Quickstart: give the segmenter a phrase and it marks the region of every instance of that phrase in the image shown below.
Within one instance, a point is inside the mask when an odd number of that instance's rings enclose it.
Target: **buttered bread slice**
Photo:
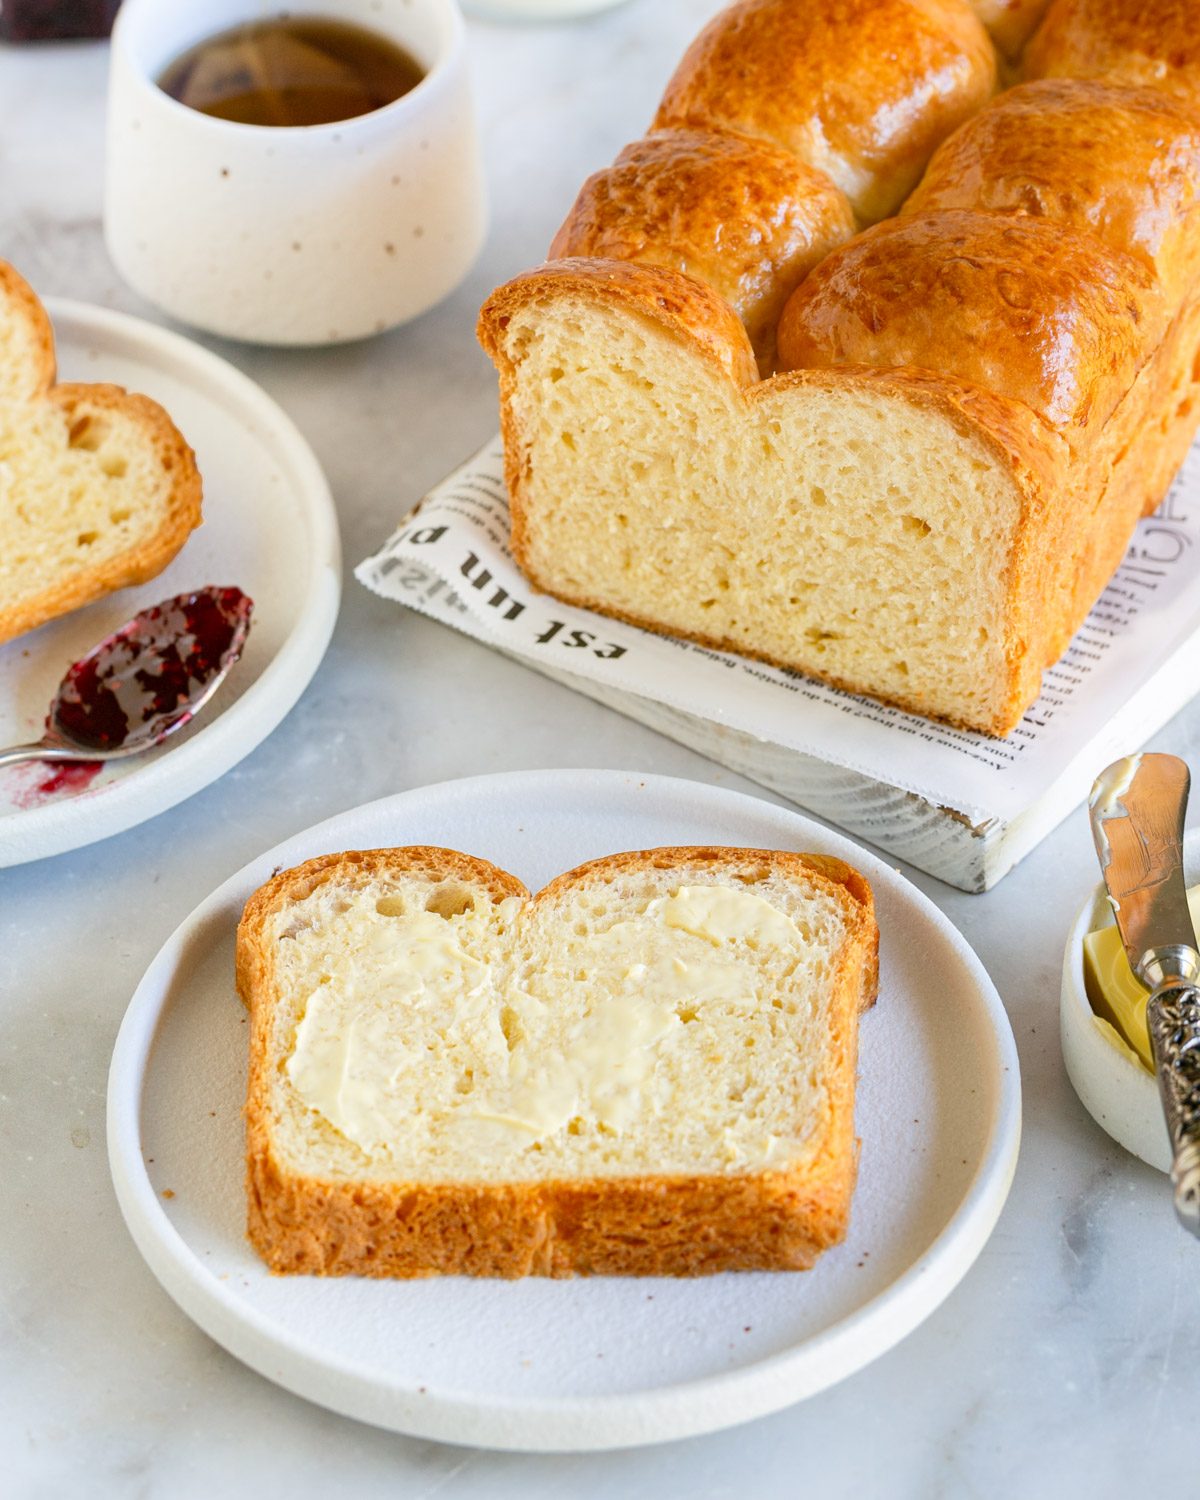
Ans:
[[[857,1162],[853,1115],[858,1011],[875,999],[878,939],[867,881],[839,860],[773,851],[686,848],[613,855],[564,874],[532,898],[519,880],[483,861],[442,849],[409,848],[331,855],[279,874],[249,900],[238,934],[237,985],[252,1014],[247,1133],[249,1238],[274,1271],[406,1277],[429,1275],[697,1274],[734,1269],[803,1269],[845,1233]]]

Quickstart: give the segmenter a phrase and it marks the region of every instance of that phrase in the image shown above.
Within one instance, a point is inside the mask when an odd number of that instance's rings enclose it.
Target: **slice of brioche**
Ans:
[[[330,855],[277,875],[249,900],[237,935],[237,987],[252,1013],[247,1120],[248,1237],[273,1271],[401,1277],[432,1275],[698,1274],[729,1270],[802,1269],[844,1236],[857,1166],[853,1118],[858,1012],[875,998],[878,940],[868,882],[837,859],[773,851],[679,848],[613,855],[564,874],[533,898],[514,877],[479,859],[436,848],[407,848]]]
[[[53,332],[41,303],[13,268],[0,261],[0,643],[120,588],[146,581],[163,571],[201,519],[201,482],[191,450],[160,405],[112,385],[56,384]]]

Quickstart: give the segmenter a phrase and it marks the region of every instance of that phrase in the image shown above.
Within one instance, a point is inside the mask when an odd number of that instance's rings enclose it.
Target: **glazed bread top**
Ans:
[[[1178,302],[1200,273],[1200,116],[1156,89],[1134,88],[1095,81],[1047,79],[1016,86],[959,129],[935,154],[922,181],[901,210],[906,215],[944,209],[978,209],[1054,220],[1095,235],[1111,248],[1141,258],[1156,272],[1170,301]]]
[[[1023,57],[1023,71],[1027,77],[1105,78],[1114,82],[1147,85],[1180,98],[1194,106],[1200,105],[1200,18],[1195,0],[1055,0]]]
[[[513,296],[543,299],[581,285],[651,319],[668,307],[673,336],[694,336],[708,356],[744,385],[747,353],[720,306],[737,312],[758,355],[758,374],[855,367],[929,374],[1019,403],[1076,449],[1113,414],[1200,284],[1200,109],[1190,102],[1200,49],[1191,0],[899,0],[735,0],[695,40],[669,84],[651,134],[588,182],[552,247],[553,263],[513,284]],[[1015,52],[1040,20],[1017,65],[1030,80],[992,98],[998,66],[994,45]],[[515,305],[504,288],[490,303],[480,331],[493,354],[497,349],[496,309]],[[902,215],[845,240],[852,207],[861,223],[899,207]],[[645,283],[619,269],[632,260],[647,269]],[[924,181],[903,201],[926,165]]]
[[[971,6],[1001,52],[1008,58],[1013,58],[1019,53],[1045,13],[1050,0],[968,0]]]
[[[1028,405],[1053,426],[1082,429],[1103,425],[1161,339],[1169,318],[1158,280],[1144,263],[1046,220],[957,210],[892,219],[863,234],[821,263],[789,302],[778,333],[782,368],[838,366],[915,367],[954,376]]]
[[[996,55],[985,30],[964,0],[740,0],[716,17],[690,47],[669,84],[654,123],[656,128],[685,125],[711,130],[733,130],[770,140],[827,174],[846,194],[859,220],[871,223],[894,211],[915,184],[933,148],[990,97],[996,82]]]
[[[1183,98],[1191,47],[1159,0],[1053,0],[1025,57],[1001,68],[974,9],[948,0],[738,0],[699,37],[671,82],[651,138],[622,161],[654,161],[650,204],[632,173],[617,192],[589,187],[554,247],[577,251],[499,288],[482,309],[479,334],[498,365],[515,554],[531,581],[554,595],[724,649],[742,651],[964,726],[1007,735],[1118,563],[1136,518],[1159,502],[1194,433],[1200,238],[1195,232],[1199,114]],[[697,138],[733,132],[767,139],[846,190],[862,221],[898,205],[940,143],[944,147],[902,217],[874,225],[821,258],[787,302],[777,332],[776,375],[753,383],[744,333],[721,348],[737,308],[762,352],[770,343],[739,288],[747,276],[758,297],[752,235],[727,257],[715,190],[702,210],[689,203]],[[1089,48],[1074,22],[1086,16],[1132,38],[1130,55],[1157,59],[1174,92],[1089,75]],[[1035,22],[1042,5],[977,4],[1001,47]],[[912,597],[904,547],[913,542],[911,577],[926,579],[964,537],[936,592],[958,601],[934,623],[927,588]],[[720,251],[710,271],[681,250],[691,213]],[[764,238],[761,276],[778,281],[775,240]],[[990,101],[995,73],[1031,80]],[[903,503],[896,546],[883,540],[890,505]],[[945,670],[951,640],[962,670],[951,687]],[[802,220],[784,187],[789,221],[799,237]],[[695,354],[733,380],[707,379]],[[636,243],[639,265],[622,264],[625,243]],[[934,495],[946,500],[945,514],[926,515]],[[893,633],[879,629],[900,598]],[[1084,76],[1037,79],[1038,70]],[[863,600],[886,574],[888,590]]]
[[[683,128],[658,131],[624,149],[613,165],[589,177],[551,247],[550,258],[591,257],[669,266],[711,285],[738,312],[752,341],[762,374],[769,374],[774,363],[775,334],[785,301],[806,274],[832,250],[853,236],[856,226],[847,198],[826,175],[772,142],[734,133]]]
[[[651,133],[589,179],[551,246],[551,260],[629,262],[675,270],[718,293],[740,317],[756,354],[758,373],[860,364],[938,371],[1023,402],[1057,427],[1095,428],[1113,411],[1200,277],[1200,114],[1184,101],[1195,40],[1174,0],[962,0],[738,0],[701,32],[671,79]],[[1086,77],[1035,78],[992,99],[997,67],[993,43],[1014,53],[1041,20],[1021,63],[1024,71],[1141,77],[1129,59],[1149,59],[1154,88]],[[906,222],[853,238],[852,226],[899,208]],[[699,321],[711,353],[717,322],[707,307]]]

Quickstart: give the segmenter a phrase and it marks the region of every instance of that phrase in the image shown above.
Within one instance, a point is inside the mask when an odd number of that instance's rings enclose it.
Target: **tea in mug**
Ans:
[[[166,68],[158,85],[180,103],[214,117],[253,126],[314,126],[350,119],[384,107],[412,90],[424,77],[423,69],[403,47],[381,34],[355,24],[323,17],[283,15],[239,24],[193,46]]]

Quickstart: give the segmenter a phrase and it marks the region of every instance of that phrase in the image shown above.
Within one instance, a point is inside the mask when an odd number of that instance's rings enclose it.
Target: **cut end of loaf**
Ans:
[[[723,376],[684,335],[671,337],[588,286],[556,284],[548,267],[522,298],[511,298],[492,340],[501,373],[514,549],[535,585],[569,602],[766,660],[964,727],[1006,734],[1035,693],[1041,662],[1010,606],[1021,553],[1025,495],[1013,459],[956,405],[950,380],[938,391],[916,372],[802,372],[746,386]]]
[[[709,1269],[803,1266],[844,1231],[855,1167],[852,1110],[858,1008],[875,994],[875,933],[868,886],[836,863],[760,851],[665,850],[602,860],[562,877],[532,901],[498,890],[491,867],[456,855],[443,871],[401,849],[325,863],[318,879],[291,871],[251,901],[239,935],[239,983],[255,1014],[247,1118],[251,1239],[275,1269],[401,1275],[454,1271],[499,1275],[590,1271],[688,1274]]]

